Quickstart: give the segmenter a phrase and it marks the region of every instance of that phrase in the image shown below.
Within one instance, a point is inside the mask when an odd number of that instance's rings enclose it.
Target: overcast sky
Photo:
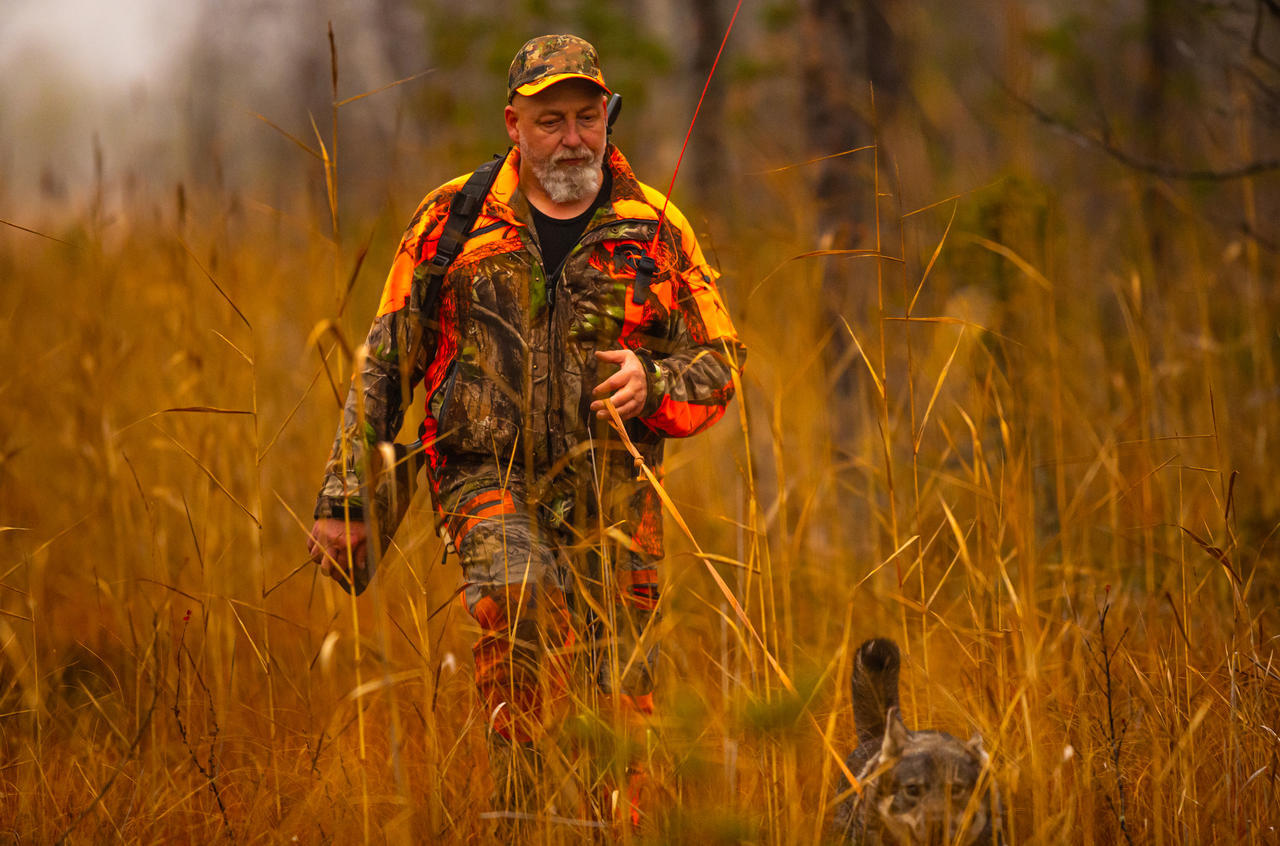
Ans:
[[[195,21],[199,3],[165,0],[8,0],[0,5],[0,58],[10,70],[16,66],[37,74],[49,68],[43,64],[32,66],[30,62],[53,62],[66,71],[103,87],[118,87],[154,80],[177,45],[184,44]],[[22,78],[6,74],[3,83],[7,87],[22,84]]]
[[[163,123],[158,116],[172,113],[175,92],[170,82],[195,25],[199,4],[186,0],[5,0],[0,3],[0,172],[5,188],[0,203],[29,207],[38,198],[41,173],[48,173],[73,196],[92,172],[93,136],[98,135],[108,164],[164,147]]]

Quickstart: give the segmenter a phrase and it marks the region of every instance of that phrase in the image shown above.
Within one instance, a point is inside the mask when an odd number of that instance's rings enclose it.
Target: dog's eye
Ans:
[[[903,792],[908,798],[915,799],[919,799],[922,795],[923,797],[924,789],[923,785],[916,783],[910,783],[903,785]]]

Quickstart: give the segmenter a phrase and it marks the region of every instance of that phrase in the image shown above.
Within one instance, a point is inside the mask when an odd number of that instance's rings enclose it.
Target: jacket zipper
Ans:
[[[439,427],[443,425],[446,414],[452,403],[455,383],[457,378],[458,362],[456,358],[449,365],[447,375],[436,393],[441,394],[441,402],[436,417],[438,430],[436,435],[439,435]],[[429,409],[435,395],[428,399],[427,405]]]
[[[566,255],[552,277],[545,279],[547,298],[548,363],[555,373],[562,369],[560,344],[555,343],[554,335],[555,323],[554,314],[557,289],[565,267],[574,254],[584,247],[607,240],[607,232],[616,228],[637,225],[656,228],[657,220],[633,218],[619,218],[586,230]],[[546,433],[546,454],[549,461],[557,457],[553,442],[554,436],[551,415],[562,415],[565,398],[552,396],[554,382],[548,373],[548,418],[544,422]],[[538,254],[534,258],[539,268],[543,267],[539,245]]]

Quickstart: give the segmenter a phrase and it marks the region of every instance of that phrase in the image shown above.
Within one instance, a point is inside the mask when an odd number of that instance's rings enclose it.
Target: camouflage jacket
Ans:
[[[673,205],[667,205],[658,245],[651,246],[664,204],[664,195],[638,181],[621,153],[610,145],[605,160],[613,175],[611,199],[597,209],[554,285],[546,277],[527,199],[519,189],[519,152],[509,151],[468,239],[447,273],[436,315],[411,314],[410,290],[434,255],[451,199],[468,177],[457,178],[428,195],[415,212],[397,252],[344,411],[315,510],[316,517],[363,516],[362,482],[378,459],[376,445],[394,441],[415,386],[425,388],[425,417],[417,435],[434,492],[457,481],[452,477],[478,465],[514,467],[532,483],[544,484],[571,471],[599,431],[590,406],[593,388],[609,374],[596,366],[595,350],[634,349],[648,373],[647,402],[639,417],[628,422],[628,432],[652,468],[660,466],[663,438],[693,435],[719,419],[733,394],[733,372],[746,356],[714,284],[717,274],[706,261],[688,222]],[[634,260],[648,251],[658,265],[642,305],[633,302]],[[431,328],[420,345],[406,342],[414,320]]]

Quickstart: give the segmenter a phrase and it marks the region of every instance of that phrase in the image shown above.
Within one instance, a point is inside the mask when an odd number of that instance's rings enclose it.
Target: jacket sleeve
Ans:
[[[738,337],[714,282],[718,274],[708,265],[686,220],[673,206],[667,210],[670,239],[666,244],[674,254],[674,295],[668,323],[667,341],[661,350],[636,350],[647,371],[647,398],[639,420],[655,432],[670,437],[685,437],[701,431],[719,419],[733,396],[735,376],[742,366],[746,352]]]
[[[379,308],[360,353],[325,470],[314,513],[315,518],[364,519],[368,490],[363,484],[370,466],[377,461],[377,445],[394,441],[401,427],[415,386],[422,380],[434,351],[433,335],[423,330],[423,322],[410,306],[410,294],[425,230],[439,222],[431,212],[439,207],[434,194],[422,203],[400,243],[383,291]]]

